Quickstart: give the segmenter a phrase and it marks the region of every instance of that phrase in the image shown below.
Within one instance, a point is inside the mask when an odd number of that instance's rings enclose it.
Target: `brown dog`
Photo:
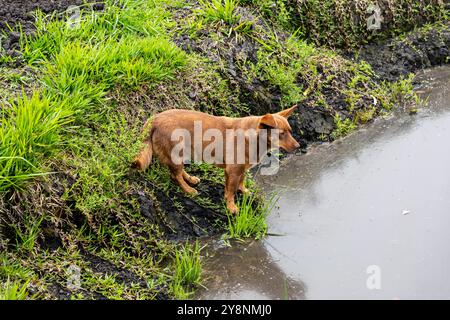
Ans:
[[[201,180],[185,172],[184,163],[191,160],[209,162],[225,169],[225,201],[230,212],[236,214],[238,210],[234,199],[236,191],[239,190],[244,193],[248,192],[244,184],[246,171],[261,160],[262,156],[269,150],[275,148],[281,148],[289,152],[300,146],[292,136],[292,131],[287,119],[297,107],[296,105],[290,108],[274,114],[267,114],[263,116],[252,116],[241,118],[219,117],[195,111],[180,109],[171,109],[155,115],[144,141],[144,147],[133,163],[134,167],[144,170],[150,165],[153,153],[157,156],[160,162],[168,167],[172,177],[185,192],[196,195],[196,190],[189,185],[197,185]],[[225,143],[221,140],[225,134]],[[150,126],[148,121],[146,126]],[[262,139],[263,135],[266,139]]]

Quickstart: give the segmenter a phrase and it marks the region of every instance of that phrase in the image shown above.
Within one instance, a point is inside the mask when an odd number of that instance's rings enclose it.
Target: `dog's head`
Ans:
[[[299,143],[292,137],[292,131],[291,127],[288,122],[287,119],[293,112],[297,107],[295,104],[292,108],[286,109],[274,114],[267,114],[261,117],[260,122],[259,128],[268,130],[268,144],[269,148],[280,148],[288,152],[290,152],[300,147]],[[278,137],[278,139],[273,139],[274,132]]]

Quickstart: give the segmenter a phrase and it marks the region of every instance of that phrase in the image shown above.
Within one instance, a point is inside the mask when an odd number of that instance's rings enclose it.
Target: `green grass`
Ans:
[[[364,124],[368,122],[374,118],[376,112],[376,108],[375,107],[372,107],[362,110],[356,112],[356,115],[355,120],[360,123],[363,124]]]
[[[235,24],[241,18],[235,12],[238,5],[238,1],[234,0],[200,0],[199,3],[201,8],[199,12],[207,21],[212,22],[223,22],[231,26]]]
[[[38,236],[40,231],[40,227],[42,222],[45,216],[43,215],[35,221],[29,221],[31,220],[26,221],[26,227],[24,231],[20,230],[17,226],[13,226],[16,234],[16,243],[17,249],[22,250],[27,253],[31,253],[35,247]]]
[[[71,118],[72,112],[65,107],[64,103],[54,103],[48,98],[42,95],[39,91],[35,91],[31,97],[27,97],[25,93],[15,101],[10,101],[10,107],[2,108],[2,116],[3,120],[0,126],[0,192],[3,192],[12,187],[17,188],[21,187],[26,180],[44,174],[41,170],[40,163],[43,158],[52,155],[63,143],[59,134],[62,126],[67,125],[71,122]]]
[[[202,272],[202,265],[200,255],[201,249],[197,240],[194,245],[187,244],[187,243],[175,252],[175,271],[171,287],[174,294],[177,298],[182,299],[189,297],[192,292],[190,290],[195,286],[199,286]]]
[[[418,105],[420,105],[420,99],[413,89],[413,82],[415,75],[411,73],[406,77],[401,78],[397,81],[392,83],[386,84],[392,100],[400,103],[404,101],[410,100],[414,101]]]
[[[102,115],[110,107],[107,97],[108,92],[119,86],[125,91],[135,89],[144,85],[152,86],[161,81],[171,79],[175,71],[181,69],[186,62],[186,54],[169,41],[166,35],[161,35],[167,26],[167,13],[161,10],[151,1],[120,1],[123,8],[108,3],[105,12],[84,11],[83,22],[79,28],[67,28],[64,20],[60,20],[37,13],[36,34],[32,36],[21,35],[21,46],[25,59],[29,65],[41,70],[40,89],[35,90],[30,98],[24,93],[11,103],[10,107],[1,109],[3,120],[0,129],[0,192],[13,188],[21,188],[25,181],[45,173],[41,160],[64,148],[68,137],[72,138],[72,130],[66,138],[69,123],[89,125],[103,121]],[[158,29],[153,25],[159,21]]]
[[[126,290],[124,284],[118,283],[115,276],[110,274],[98,275],[88,271],[84,273],[81,286],[90,288],[91,291],[95,292],[104,296],[110,300],[123,300],[124,295]]]
[[[173,24],[173,20],[171,20],[169,11],[165,10],[163,5],[172,1],[134,0],[136,1],[124,0],[106,0],[104,11],[93,11],[87,7],[81,11],[81,24],[77,27],[71,28],[67,27],[66,19],[57,19],[55,14],[48,16],[39,11],[36,14],[36,34],[27,36],[22,34],[20,45],[25,59],[32,64],[43,60],[47,60],[70,42],[76,39],[88,43],[95,44],[101,42],[106,38],[113,38],[118,39],[122,36],[151,37],[166,37],[167,31]]]
[[[230,238],[240,239],[251,238],[259,239],[265,236],[268,228],[266,220],[268,215],[275,205],[276,197],[272,196],[267,199],[262,199],[256,194],[252,194],[250,195],[244,194],[237,203],[239,210],[239,215],[228,215],[228,230]]]
[[[394,82],[389,82],[385,81],[381,83],[380,87],[374,92],[374,96],[380,101],[382,106],[385,111],[389,112],[396,106],[403,104],[414,104],[418,106],[425,104],[415,92],[414,93],[413,86],[414,74],[410,74],[406,77],[402,77],[398,80]]]
[[[21,265],[21,264],[17,258],[17,254],[10,254],[3,252],[0,255],[0,300],[17,300],[32,299],[37,297],[37,294],[30,296],[27,289],[30,282],[36,280],[36,276],[33,271]]]
[[[293,5],[285,0],[242,0],[239,2],[243,5],[252,5],[258,8],[262,15],[269,18],[285,29],[290,30],[292,26],[292,21],[293,17],[290,15],[293,11]]]
[[[331,135],[333,139],[337,139],[345,136],[349,134],[354,131],[357,127],[357,126],[354,121],[348,118],[344,119],[343,121],[340,115],[336,113],[334,120],[335,128]]]
[[[186,62],[184,53],[168,40],[159,38],[144,38],[132,36],[127,36],[118,40],[114,38],[106,38],[100,43],[94,45],[77,40],[65,45],[54,57],[54,62],[46,66],[46,74],[50,77],[45,79],[45,85],[55,83],[53,87],[62,93],[71,86],[60,86],[58,80],[66,80],[70,77],[83,80],[84,83],[101,84],[106,89],[110,89],[115,85],[119,85],[125,88],[135,88],[139,85],[156,83],[162,80],[171,78],[173,71],[183,66]],[[66,81],[61,82],[66,85]]]
[[[266,80],[271,87],[276,88],[281,92],[281,108],[286,107],[305,99],[304,88],[297,83],[300,75],[307,72],[308,66],[316,63],[313,58],[317,56],[317,51],[314,47],[292,35],[284,41],[280,40],[278,35],[274,32],[263,31],[264,36],[260,38],[255,39],[261,46],[258,52],[258,62],[253,65],[245,66],[247,69],[247,74],[249,81],[255,77]]]
[[[5,255],[1,254],[3,255],[0,255],[0,279],[4,279],[11,278],[23,280],[28,280],[33,277],[34,273],[30,270],[20,265],[20,263],[14,261],[10,261],[9,256]]]
[[[18,282],[11,282],[9,278],[5,283],[1,284],[0,285],[0,300],[25,300],[27,299],[29,295],[27,290],[28,282],[26,282],[22,284]]]

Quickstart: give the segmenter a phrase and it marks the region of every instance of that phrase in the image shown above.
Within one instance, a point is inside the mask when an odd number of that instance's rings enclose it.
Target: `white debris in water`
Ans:
[[[412,211],[408,210],[403,210],[402,213],[402,215],[406,215],[410,213]]]

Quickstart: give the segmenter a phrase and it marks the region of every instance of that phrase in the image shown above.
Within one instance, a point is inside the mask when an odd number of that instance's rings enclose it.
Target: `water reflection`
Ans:
[[[204,271],[207,288],[199,290],[198,295],[199,298],[217,299],[305,299],[305,286],[301,281],[292,279],[283,272],[275,261],[271,257],[266,249],[263,241],[253,241],[241,244],[236,242],[230,247],[224,246],[208,251],[210,255],[207,259],[208,262]]]

